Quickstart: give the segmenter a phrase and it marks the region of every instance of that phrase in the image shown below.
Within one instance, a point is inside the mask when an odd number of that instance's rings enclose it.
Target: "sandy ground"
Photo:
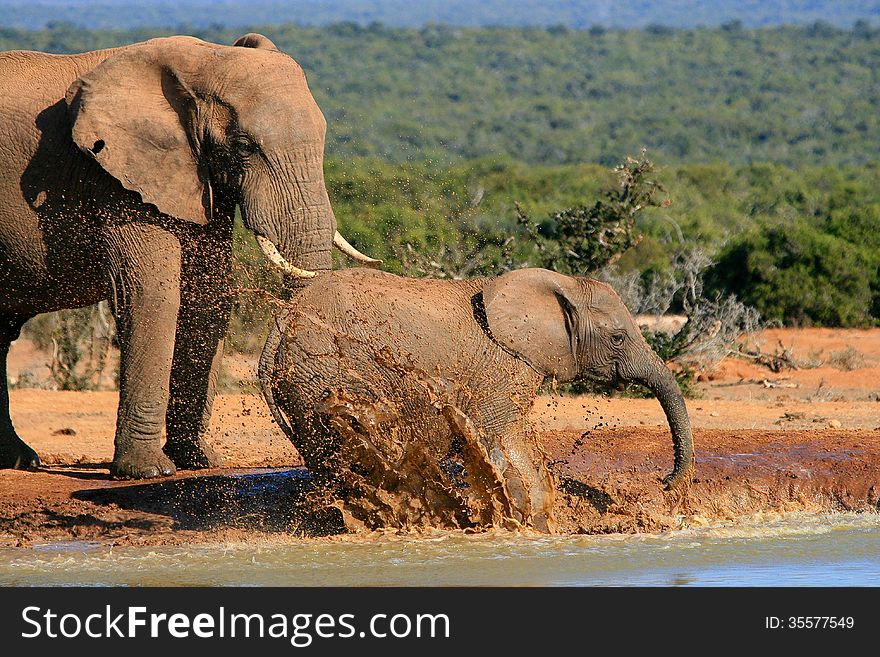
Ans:
[[[759,338],[765,351],[784,346],[801,367],[777,373],[741,359],[727,359],[713,372],[701,373],[700,398],[688,400],[697,454],[696,480],[686,497],[664,493],[658,480],[672,465],[671,441],[660,406],[652,399],[547,396],[538,399],[532,414],[560,485],[556,508],[562,530],[574,533],[655,531],[761,514],[795,511],[877,511],[880,477],[880,330],[768,330]],[[116,482],[109,479],[117,396],[115,392],[68,392],[18,387],[11,392],[12,415],[20,434],[37,450],[46,466],[36,472],[0,471],[0,545],[25,545],[42,541],[74,538],[138,544],[180,543],[280,531],[313,534],[328,526],[327,519],[315,518],[302,503],[307,481],[303,478],[298,454],[271,420],[261,398],[253,394],[221,394],[216,401],[210,440],[225,458],[227,467],[148,482]],[[10,380],[45,380],[44,357],[25,341],[18,341],[10,358]],[[247,379],[253,362],[239,358],[227,361],[229,370]]]

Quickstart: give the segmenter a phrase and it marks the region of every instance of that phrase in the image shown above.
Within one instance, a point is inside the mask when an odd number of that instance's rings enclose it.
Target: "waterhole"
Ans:
[[[385,536],[303,539],[285,535],[239,543],[215,543],[181,547],[117,547],[81,542],[44,543],[26,548],[0,548],[0,585],[149,585],[424,586],[492,585],[535,586],[880,586],[880,514],[867,513],[818,515],[792,514],[769,522],[766,518],[656,534],[588,536],[530,536],[501,532],[471,535],[448,531],[413,537]]]

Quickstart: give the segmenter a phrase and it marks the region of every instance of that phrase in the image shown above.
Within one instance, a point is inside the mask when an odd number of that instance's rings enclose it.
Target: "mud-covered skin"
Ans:
[[[542,270],[520,270],[495,279],[448,281],[406,279],[380,272],[345,270],[323,275],[295,296],[289,310],[278,317],[261,359],[260,376],[268,404],[331,499],[340,499],[350,527],[474,526],[529,526],[552,533],[557,528],[552,507],[556,488],[535,432],[526,418],[544,377],[553,376],[562,381],[585,375],[609,380],[636,379],[650,384],[657,391],[674,431],[675,467],[669,478],[678,486],[689,482],[693,458],[686,408],[671,374],[647,346],[622,303],[609,287],[584,279],[572,279]],[[627,339],[605,350],[606,335],[623,331]]]
[[[232,227],[237,205],[248,228],[269,241],[284,260],[305,270],[329,270],[335,221],[323,179],[323,149],[326,124],[298,64],[261,35],[247,35],[230,47],[186,37],[169,37],[118,48],[66,56],[20,51],[0,53],[0,356],[3,372],[8,346],[28,319],[40,313],[85,306],[107,298],[115,314],[121,351],[119,406],[112,473],[119,478],[148,478],[172,474],[176,468],[203,468],[217,465],[220,459],[203,438],[210,418],[215,384],[231,307]],[[39,463],[37,455],[17,435],[10,420],[6,376],[0,376],[0,468],[28,468]]]
[[[369,285],[348,284],[361,273],[335,272],[342,280],[338,290],[329,291],[324,277],[293,299],[291,312],[282,321],[285,329],[276,364],[275,399],[291,420],[295,445],[318,480],[345,503],[348,522],[354,527],[460,526],[529,523],[535,522],[544,530],[552,529],[553,486],[534,433],[520,424],[543,378],[520,360],[513,359],[496,344],[469,330],[475,322],[472,298],[481,291],[478,280],[449,286],[447,282],[419,281],[432,303],[399,303],[381,284],[387,275],[362,272]],[[440,467],[447,456],[452,457],[447,467],[458,461],[468,474],[467,488],[450,480]],[[470,385],[474,371],[504,371],[494,388]],[[436,336],[442,328],[459,336],[460,342],[438,348]],[[381,318],[364,311],[371,307]]]

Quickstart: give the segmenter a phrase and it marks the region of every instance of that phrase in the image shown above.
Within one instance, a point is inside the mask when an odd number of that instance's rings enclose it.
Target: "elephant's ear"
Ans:
[[[179,69],[192,64],[193,53],[207,47],[203,42],[178,37],[154,40],[121,49],[75,81],[69,88],[66,96],[74,141],[80,149],[93,158],[127,189],[139,193],[144,202],[154,205],[162,213],[201,224],[207,223],[211,215],[211,192],[206,164],[202,163],[199,154],[200,145],[195,132],[198,111],[196,95],[183,79]]]
[[[244,47],[277,51],[279,50],[275,44],[267,37],[258,33],[248,33],[238,38],[233,45],[239,47]]]
[[[483,291],[483,300],[489,329],[493,338],[504,347],[521,357],[535,369],[547,376],[554,376],[561,381],[573,380],[578,374],[577,353],[578,318],[574,303],[570,299],[574,298],[573,281],[568,277],[543,269],[522,269],[509,272],[488,282]]]

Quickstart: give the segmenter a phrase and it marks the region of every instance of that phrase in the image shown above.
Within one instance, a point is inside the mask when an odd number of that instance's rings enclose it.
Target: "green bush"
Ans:
[[[735,292],[741,301],[758,309],[764,318],[801,326],[867,326],[877,322],[872,313],[877,303],[878,256],[857,245],[809,224],[788,222],[783,225],[764,225],[730,242],[722,251],[706,279],[710,290]]]

